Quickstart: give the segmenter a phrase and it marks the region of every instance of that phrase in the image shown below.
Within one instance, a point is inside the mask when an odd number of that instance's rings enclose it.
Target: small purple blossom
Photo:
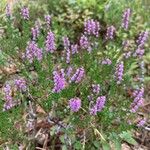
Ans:
[[[69,66],[66,71],[67,78],[68,77],[70,77],[72,73],[73,69],[71,66]]]
[[[71,44],[71,48],[72,54],[74,54],[78,53],[78,45],[76,44],[72,45]]]
[[[61,89],[62,91],[65,87],[65,85],[66,81],[64,75],[65,77],[64,72],[64,71],[62,68],[60,72],[58,71],[54,71],[53,73],[54,87],[52,91],[55,93],[57,93],[61,92]]]
[[[88,39],[85,35],[82,35],[80,38],[80,42],[79,40],[80,44],[80,47],[83,49],[88,49],[90,45]]]
[[[79,111],[79,110],[81,107],[81,99],[77,98],[73,98],[69,100],[69,106],[71,110],[71,111],[75,112]]]
[[[40,61],[41,59],[42,61],[42,49],[38,48],[37,43],[36,45],[35,41],[30,41],[30,43],[29,41],[26,49],[25,58],[27,58],[28,59],[31,64],[35,58]]]
[[[138,46],[139,47],[141,47],[139,48],[143,47],[148,39],[149,32],[147,31],[143,31],[145,32],[141,32],[136,42],[137,42]]]
[[[13,98],[11,94],[12,90],[11,91],[11,86],[8,84],[6,84],[4,88],[5,102],[3,107],[3,111],[5,111],[11,109],[14,105]]]
[[[46,51],[52,53],[56,50],[55,41],[55,37],[54,33],[50,31],[49,33],[48,31],[48,34],[46,38],[46,43],[45,41],[46,45]]]
[[[106,38],[107,40],[110,39],[112,40],[114,38],[115,32],[116,30],[114,26],[109,26],[108,28],[107,26]]]
[[[100,85],[98,84],[92,84],[92,89],[93,93],[98,94],[99,94],[100,90]]]
[[[37,26],[36,24],[35,27],[31,28],[32,36],[33,40],[36,40],[40,33],[39,28],[38,24]]]
[[[95,115],[93,116],[97,115],[97,107],[98,106],[94,105],[88,110],[90,111],[90,115]]]
[[[142,89],[138,89],[133,92],[133,96],[134,100],[132,104],[131,105],[131,112],[136,112],[141,105],[142,107],[144,99],[143,98],[144,92],[144,88],[140,88]]]
[[[47,25],[47,27],[50,27],[51,21],[51,16],[50,15],[46,15],[44,16],[45,20],[45,21]]]
[[[131,14],[131,9],[129,8],[125,10],[123,14],[122,24],[122,28],[125,28],[123,29],[127,30],[129,26],[129,22]]]
[[[145,117],[144,119],[139,120],[139,122],[137,124],[138,127],[143,127],[145,125],[146,121]]]
[[[74,73],[70,80],[70,82],[72,82],[79,83],[82,79],[83,78],[85,73],[84,68],[80,67],[82,68],[78,68],[75,73],[75,75]]]
[[[118,84],[120,84],[123,79],[124,65],[123,61],[122,61],[118,63],[116,67],[115,76],[117,83]]]
[[[126,52],[123,54],[124,58],[129,59],[127,58],[131,57],[131,53],[132,55],[131,51],[127,51],[129,52]]]
[[[112,61],[108,58],[107,58],[102,61],[102,65],[111,65],[112,63]]]
[[[88,35],[93,35],[97,37],[99,36],[100,25],[99,22],[92,19],[85,21],[84,26],[84,33]]]
[[[29,20],[29,9],[27,7],[23,7],[21,10],[21,14],[24,20]]]
[[[144,54],[145,50],[142,48],[138,47],[134,53],[133,56],[136,57],[142,58],[142,57]]]
[[[66,62],[67,64],[70,63],[70,54],[71,56],[70,51],[70,42],[68,38],[69,37],[63,37],[63,40],[64,48],[66,52]]]
[[[10,5],[8,3],[6,6],[6,15],[7,17],[11,17],[11,12]]]
[[[26,86],[26,81],[23,79],[16,79],[15,82],[15,84],[18,90],[22,91],[26,91],[27,87]]]

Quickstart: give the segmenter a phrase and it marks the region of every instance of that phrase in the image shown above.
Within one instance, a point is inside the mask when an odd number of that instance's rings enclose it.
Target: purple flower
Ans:
[[[123,14],[122,24],[122,28],[125,28],[123,29],[127,30],[129,26],[129,22],[131,14],[131,9],[129,8],[125,10]]]
[[[149,32],[147,31],[143,31],[145,32],[141,32],[136,42],[137,42],[138,46],[139,47],[143,47],[148,39]]]
[[[131,112],[136,112],[141,105],[142,107],[144,99],[143,98],[144,92],[144,88],[140,88],[142,89],[135,90],[133,93],[133,96],[134,100],[132,104],[131,105]]]
[[[79,111],[79,110],[81,107],[81,99],[77,98],[73,98],[69,100],[69,106],[71,110],[71,111],[75,112]]]
[[[112,63],[112,61],[108,58],[107,58],[103,60],[102,63],[104,65],[111,65]]]
[[[26,81],[23,79],[16,79],[15,82],[15,84],[18,90],[22,91],[26,91],[27,87],[26,86]]]
[[[116,29],[115,28],[114,26],[110,26],[107,28],[106,37],[107,41],[109,39],[113,39],[115,34]]]
[[[141,58],[144,54],[145,50],[139,47],[138,47],[133,55],[134,57],[138,57]]]
[[[117,64],[115,73],[115,77],[118,85],[119,84],[120,84],[123,79],[124,65],[123,61],[121,61],[121,62]]]
[[[131,57],[131,53],[132,55],[131,51],[127,51],[129,52],[126,52],[123,54],[124,58],[129,59],[127,58]]]
[[[73,70],[73,69],[70,65],[67,69],[66,73],[67,77],[70,77]]]
[[[5,111],[11,109],[14,105],[13,98],[11,94],[12,93],[11,86],[8,84],[6,84],[4,88],[5,100],[4,106],[3,107],[3,111]]]
[[[56,50],[55,43],[55,38],[54,33],[50,31],[49,33],[48,31],[48,34],[46,38],[46,43],[45,41],[46,45],[46,51],[52,53]]]
[[[92,19],[85,21],[84,26],[84,33],[88,35],[93,35],[97,37],[99,36],[100,25],[99,22]]]
[[[106,97],[105,96],[101,96],[97,98],[96,103],[96,104],[91,107],[90,109],[90,113],[91,115],[95,115],[98,113],[96,112],[101,112],[104,107],[106,101]]]
[[[51,21],[51,16],[50,15],[46,15],[44,16],[45,20],[45,21],[47,25],[47,27],[50,27]]]
[[[29,9],[27,7],[23,7],[21,10],[21,14],[24,20],[29,20]]]
[[[56,93],[62,92],[60,91],[63,90],[65,87],[65,83],[66,83],[64,71],[62,68],[60,72],[56,71],[53,72],[53,73],[54,87],[52,91]]]
[[[33,40],[36,40],[39,35],[40,31],[39,30],[39,26],[37,24],[35,27],[31,28],[32,36]]]
[[[100,90],[100,85],[98,84],[92,84],[92,89],[93,93],[99,94]]]
[[[79,40],[80,44],[80,47],[83,49],[88,49],[90,46],[88,39],[85,35],[82,35],[80,38],[80,42]]]
[[[100,112],[104,107],[106,101],[106,97],[105,96],[101,96],[99,97],[98,97],[96,101],[97,111]]]
[[[67,64],[70,63],[70,42],[68,38],[69,37],[63,37],[63,40],[64,48],[66,52],[66,62]]]
[[[11,17],[11,13],[10,6],[8,3],[6,6],[6,15],[7,17]]]
[[[28,44],[26,50],[25,56],[29,61],[31,64],[36,57],[38,61],[39,59],[39,62],[42,58],[42,49],[38,48],[37,43],[36,45],[35,41],[32,41],[28,42]]]
[[[79,83],[82,79],[83,78],[85,73],[84,68],[80,67],[82,68],[78,68],[75,73],[75,75],[74,73],[70,80],[70,82],[72,82]]]
[[[71,48],[72,54],[78,53],[78,45],[76,44],[72,45],[71,44]]]
[[[145,125],[146,121],[145,117],[144,119],[139,120],[139,122],[137,124],[138,127],[143,127]]]

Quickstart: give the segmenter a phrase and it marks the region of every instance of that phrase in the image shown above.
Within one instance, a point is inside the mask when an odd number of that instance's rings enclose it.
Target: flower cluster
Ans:
[[[69,106],[71,110],[71,111],[75,112],[79,111],[79,110],[81,107],[81,99],[77,98],[73,98],[69,100]]]
[[[26,86],[26,81],[23,79],[16,79],[15,82],[15,84],[18,90],[22,91],[26,91],[27,87]]]
[[[145,32],[141,32],[137,40],[137,43],[138,47],[143,47],[148,39],[148,35],[149,35],[148,31],[143,31]]]
[[[83,34],[80,38],[80,41],[79,41],[81,49],[88,49],[88,48],[90,45],[88,38],[84,35]]]
[[[59,71],[53,71],[53,77],[54,83],[54,87],[52,91],[55,93],[57,93],[61,92],[61,89],[62,91],[65,87],[65,83],[66,83],[64,71],[62,68],[59,73]]]
[[[75,75],[74,73],[70,80],[70,82],[72,82],[79,83],[82,79],[84,76],[85,72],[83,67],[79,68],[78,68],[75,73]]]
[[[25,56],[29,61],[31,64],[35,58],[40,61],[41,59],[42,61],[42,54],[43,56],[42,51],[42,49],[40,48],[38,48],[37,43],[36,45],[35,41],[32,41],[28,42],[28,44],[26,50]]]
[[[47,27],[49,27],[51,23],[51,16],[50,15],[46,15],[44,16],[45,20],[45,21],[47,25]]]
[[[137,124],[138,127],[143,127],[145,124],[146,123],[146,119],[144,118],[142,119],[140,119]]]
[[[52,53],[56,50],[55,41],[55,37],[54,33],[50,31],[49,33],[48,31],[48,34],[46,38],[46,43],[45,41],[46,45],[46,51]]]
[[[140,89],[138,89],[133,92],[133,96],[134,100],[132,104],[131,105],[131,112],[136,112],[140,106],[142,106],[144,99],[143,98],[144,92],[144,88],[143,87]]]
[[[120,84],[123,79],[124,65],[123,61],[122,61],[118,63],[116,67],[115,76],[117,83],[118,84]]]
[[[99,22],[92,19],[85,21],[84,26],[84,33],[89,35],[93,35],[97,37],[99,36],[100,25]]]
[[[72,45],[71,44],[71,48],[72,54],[74,54],[78,53],[78,45],[76,44]]]
[[[132,55],[131,51],[127,51],[129,52],[125,52],[123,55],[125,59],[129,59],[127,58],[131,57],[131,53]]]
[[[11,109],[14,105],[12,94],[11,86],[8,84],[6,84],[4,88],[5,100],[5,102],[3,108],[4,111]]]
[[[103,60],[102,63],[104,65],[111,65],[112,63],[112,61],[108,58],[107,58]]]
[[[66,52],[66,62],[67,64],[70,63],[70,42],[68,38],[69,37],[63,37],[63,40],[64,48]]]
[[[24,20],[29,20],[29,9],[27,7],[23,7],[21,10],[21,14]]]
[[[6,16],[8,17],[12,16],[11,15],[10,5],[8,3],[6,6]]]
[[[98,113],[96,112],[101,112],[104,107],[106,100],[106,96],[101,96],[97,98],[96,103],[96,104],[91,107],[90,109],[90,113],[91,115],[95,115]]]
[[[93,93],[98,94],[99,94],[100,90],[100,85],[98,84],[92,84],[92,89]]]
[[[129,8],[125,10],[123,14],[122,24],[122,28],[125,28],[123,29],[127,30],[129,26],[129,22],[131,14],[131,9]]]
[[[38,24],[37,26],[36,24],[35,27],[31,28],[32,35],[32,39],[35,40],[36,40],[40,33],[39,28]]]
[[[107,28],[106,37],[107,41],[109,39],[113,39],[115,34],[116,29],[115,28],[114,26],[110,26]]]

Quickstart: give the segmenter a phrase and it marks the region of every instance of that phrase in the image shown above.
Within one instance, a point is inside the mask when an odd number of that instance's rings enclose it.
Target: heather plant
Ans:
[[[61,29],[62,25],[57,20],[55,15],[45,13],[40,20],[32,20],[32,16],[30,13],[30,9],[27,5],[19,8],[19,12],[20,26],[15,26],[15,14],[10,14],[9,6],[6,7],[7,11],[6,16],[6,28],[1,40],[1,50],[11,57],[17,62],[18,74],[14,78],[12,82],[5,82],[3,88],[3,103],[2,110],[5,112],[21,108],[28,112],[28,120],[23,127],[28,129],[28,136],[24,130],[22,135],[28,142],[31,150],[37,143],[36,134],[39,130],[36,128],[38,116],[35,109],[39,106],[45,113],[44,120],[52,126],[48,131],[54,149],[58,137],[62,149],[98,149],[102,146],[104,150],[110,148],[109,141],[113,142],[117,149],[120,149],[121,140],[134,144],[137,142],[131,136],[130,132],[133,128],[145,126],[146,118],[137,118],[137,113],[144,103],[144,64],[143,57],[147,50],[148,39],[150,32],[146,27],[131,34],[131,29],[136,27],[136,23],[132,16],[136,15],[132,9],[127,7],[120,14],[120,21],[115,24],[107,23],[107,14],[104,18],[85,18],[77,35],[71,35],[76,32],[71,29],[66,33],[67,29]],[[135,73],[130,73],[131,68],[131,64],[136,64]],[[30,134],[34,135],[30,141]]]

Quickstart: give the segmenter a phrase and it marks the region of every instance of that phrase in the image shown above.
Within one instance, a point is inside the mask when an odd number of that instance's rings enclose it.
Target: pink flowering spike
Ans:
[[[104,107],[106,101],[106,97],[105,96],[101,96],[99,97],[98,97],[96,101],[97,111],[100,112]]]
[[[55,37],[54,33],[50,31],[49,33],[48,31],[48,34],[46,38],[46,43],[45,41],[46,45],[46,51],[52,53],[56,50],[55,41]]]
[[[138,47],[133,55],[135,57],[142,58],[144,54],[145,50],[142,48]]]
[[[76,112],[79,111],[80,107],[81,109],[81,99],[77,98],[73,98],[69,100],[69,106],[72,112]]]
[[[98,94],[99,94],[100,90],[100,85],[98,84],[92,84],[92,89],[93,93]]]
[[[65,75],[64,76],[64,72],[62,69],[61,72],[55,71],[53,73],[54,87],[52,91],[55,93],[58,93],[62,91],[65,87],[65,85],[66,81],[64,77]]]
[[[109,26],[107,29],[106,35],[106,39],[109,40],[110,39],[111,41],[114,37],[115,33],[116,30],[114,26]]]
[[[143,127],[145,125],[146,121],[145,117],[144,119],[139,120],[139,122],[137,124],[138,127]]]
[[[129,25],[130,18],[131,14],[131,9],[129,8],[125,10],[123,15],[122,24],[122,29],[123,27],[126,31],[128,29]]]
[[[27,87],[26,86],[26,81],[23,79],[16,79],[15,82],[15,86],[16,86],[18,90],[22,91],[26,91]]]
[[[89,110],[90,112],[90,115],[95,115],[93,116],[97,115],[97,105],[92,106]]]
[[[67,69],[66,73],[67,77],[70,77],[72,73],[73,69],[70,65]]]
[[[63,37],[63,42],[64,48],[66,52],[66,62],[67,64],[70,63],[70,54],[71,56],[70,47],[70,42],[68,38],[69,37]]]
[[[11,94],[11,86],[8,84],[6,84],[4,88],[5,102],[3,107],[3,111],[5,111],[11,109],[14,105],[13,98]]]
[[[31,28],[32,35],[32,39],[35,40],[36,40],[40,33],[39,26],[37,25],[34,26],[36,27]]]
[[[134,100],[131,105],[131,112],[135,112],[134,113],[138,110],[138,108],[142,106],[144,101],[143,97],[144,95],[144,88],[140,88],[142,89],[136,90],[133,92],[133,96]]]
[[[107,59],[105,59],[102,61],[102,65],[111,65],[112,63],[112,62],[108,57]]]
[[[119,84],[120,84],[123,79],[124,65],[123,61],[121,61],[121,62],[117,64],[115,73],[115,77],[118,85]]]
[[[10,5],[8,3],[6,6],[6,15],[7,17],[11,17],[11,12]]]
[[[72,82],[79,83],[82,79],[85,73],[84,68],[80,68],[76,70],[75,74],[71,77],[70,82]]]
[[[41,59],[42,61],[42,49],[38,48],[37,43],[36,45],[35,41],[32,41],[28,42],[28,44],[26,50],[25,57],[31,64],[35,58],[36,59],[40,61]]]
[[[97,37],[99,36],[100,26],[99,22],[92,19],[85,21],[84,26],[84,34],[91,35],[93,35]]]
[[[24,20],[29,20],[29,9],[27,7],[23,7],[21,10],[21,14]]]
[[[90,44],[87,37],[84,35],[83,34],[80,38],[80,42],[79,40],[81,49],[88,49],[90,45]]]
[[[46,15],[44,16],[47,27],[49,28],[51,23],[51,16],[50,15]]]
[[[138,47],[142,48],[145,44],[148,39],[149,32],[147,31],[143,31],[145,32],[141,32],[136,42],[137,42]]]
[[[71,48],[72,54],[74,54],[78,53],[78,45],[76,44],[72,45],[71,44]]]

